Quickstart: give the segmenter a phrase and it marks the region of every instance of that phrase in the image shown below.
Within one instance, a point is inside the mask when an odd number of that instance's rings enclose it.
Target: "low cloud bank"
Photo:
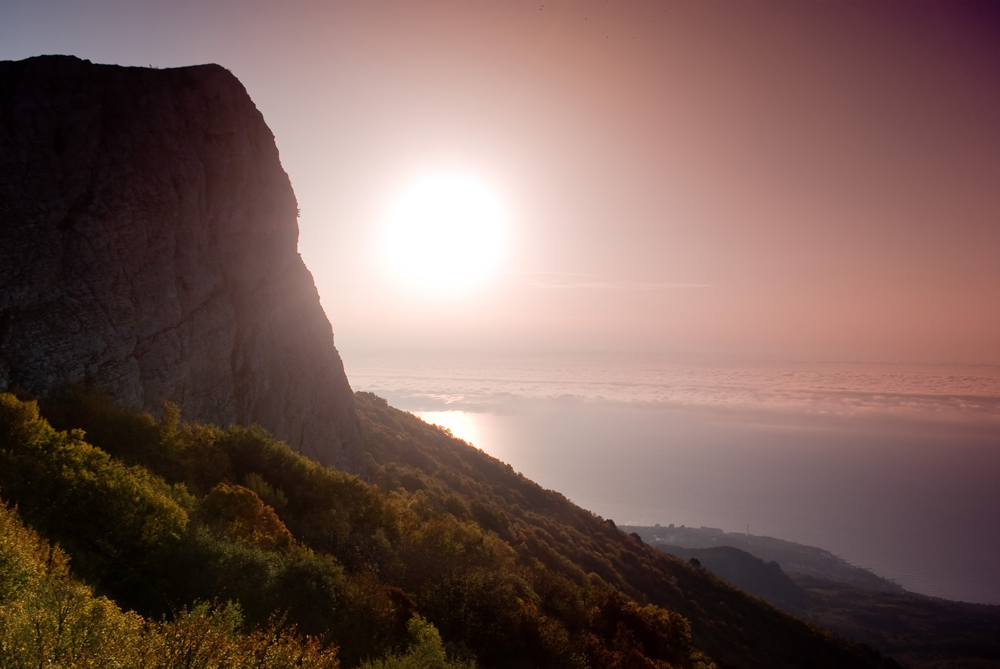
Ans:
[[[459,411],[510,414],[599,405],[603,407],[672,412],[680,411],[750,422],[809,424],[818,428],[828,423],[856,422],[860,424],[939,423],[948,429],[995,430],[1000,426],[1000,368],[990,366],[968,367],[876,365],[693,365],[623,361],[589,364],[585,361],[429,361],[398,363],[387,361],[363,366],[351,375],[354,387],[384,396],[395,405],[411,411]]]

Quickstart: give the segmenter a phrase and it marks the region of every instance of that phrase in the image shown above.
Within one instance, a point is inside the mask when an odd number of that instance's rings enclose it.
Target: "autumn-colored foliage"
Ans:
[[[102,619],[123,627],[118,637],[159,657],[193,658],[194,666],[237,666],[253,655],[261,666],[290,666],[443,667],[705,668],[714,666],[704,651],[733,663],[792,668],[805,656],[817,667],[878,665],[857,649],[823,634],[626,535],[608,522],[533,484],[497,460],[373,396],[357,394],[372,482],[310,462],[258,427],[191,425],[182,422],[175,406],[165,405],[161,419],[120,407],[92,388],[74,387],[52,395],[41,406],[52,427],[33,403],[0,394],[0,493],[37,532],[62,546],[88,585],[65,576],[89,603],[98,636]],[[0,560],[0,592],[41,593],[28,561],[14,550]]]
[[[213,527],[229,538],[249,543],[265,549],[280,550],[287,550],[295,543],[292,535],[278,517],[273,508],[266,506],[257,494],[244,486],[219,483],[206,495],[201,504],[201,511],[208,525]]]
[[[265,667],[276,669],[338,669],[336,648],[324,648],[316,638],[303,637],[276,617],[257,629],[244,633],[238,606],[228,605],[214,607],[204,604],[182,611],[170,621],[146,621],[135,613],[125,612],[108,598],[95,596],[92,589],[72,576],[67,555],[24,526],[13,510],[0,505],[0,669],[23,669],[29,667],[64,667],[158,669],[247,669]]]

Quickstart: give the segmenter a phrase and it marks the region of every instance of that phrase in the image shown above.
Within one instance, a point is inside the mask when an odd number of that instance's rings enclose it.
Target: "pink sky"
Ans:
[[[240,77],[271,127],[302,208],[300,250],[315,277],[341,352],[388,349],[688,351],[822,359],[1000,362],[1000,13],[991,4],[884,2],[365,2],[213,3],[7,2],[0,11],[0,59],[64,52],[100,62],[167,67],[217,61]],[[379,268],[376,230],[388,204],[411,177],[442,168],[466,172],[494,185],[509,210],[511,244],[491,287],[454,301],[414,298],[390,283]]]

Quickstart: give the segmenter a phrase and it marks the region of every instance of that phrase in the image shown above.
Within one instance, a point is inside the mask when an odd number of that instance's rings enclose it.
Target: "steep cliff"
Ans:
[[[88,380],[109,390],[115,398],[135,407],[155,408],[164,398],[179,403],[185,417],[222,424],[257,422],[314,460],[362,473],[364,460],[353,396],[311,276],[297,252],[297,205],[290,183],[280,164],[274,138],[241,83],[223,67],[211,65],[164,70],[98,65],[71,57],[50,56],[0,64],[0,389],[21,388],[40,394],[61,383]]]

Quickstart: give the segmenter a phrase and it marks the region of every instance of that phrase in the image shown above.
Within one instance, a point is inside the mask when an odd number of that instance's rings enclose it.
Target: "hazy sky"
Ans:
[[[0,2],[0,60],[62,52],[105,63],[167,67],[217,61],[239,76],[272,129],[302,209],[300,251],[314,275],[341,352],[386,349],[546,350],[555,348],[678,351],[823,359],[1000,362],[1000,5],[951,2],[553,2],[94,2]],[[494,189],[506,212],[509,242],[489,286],[464,297],[444,299],[404,292],[383,270],[378,231],[391,203],[413,179],[442,170],[472,176]]]

